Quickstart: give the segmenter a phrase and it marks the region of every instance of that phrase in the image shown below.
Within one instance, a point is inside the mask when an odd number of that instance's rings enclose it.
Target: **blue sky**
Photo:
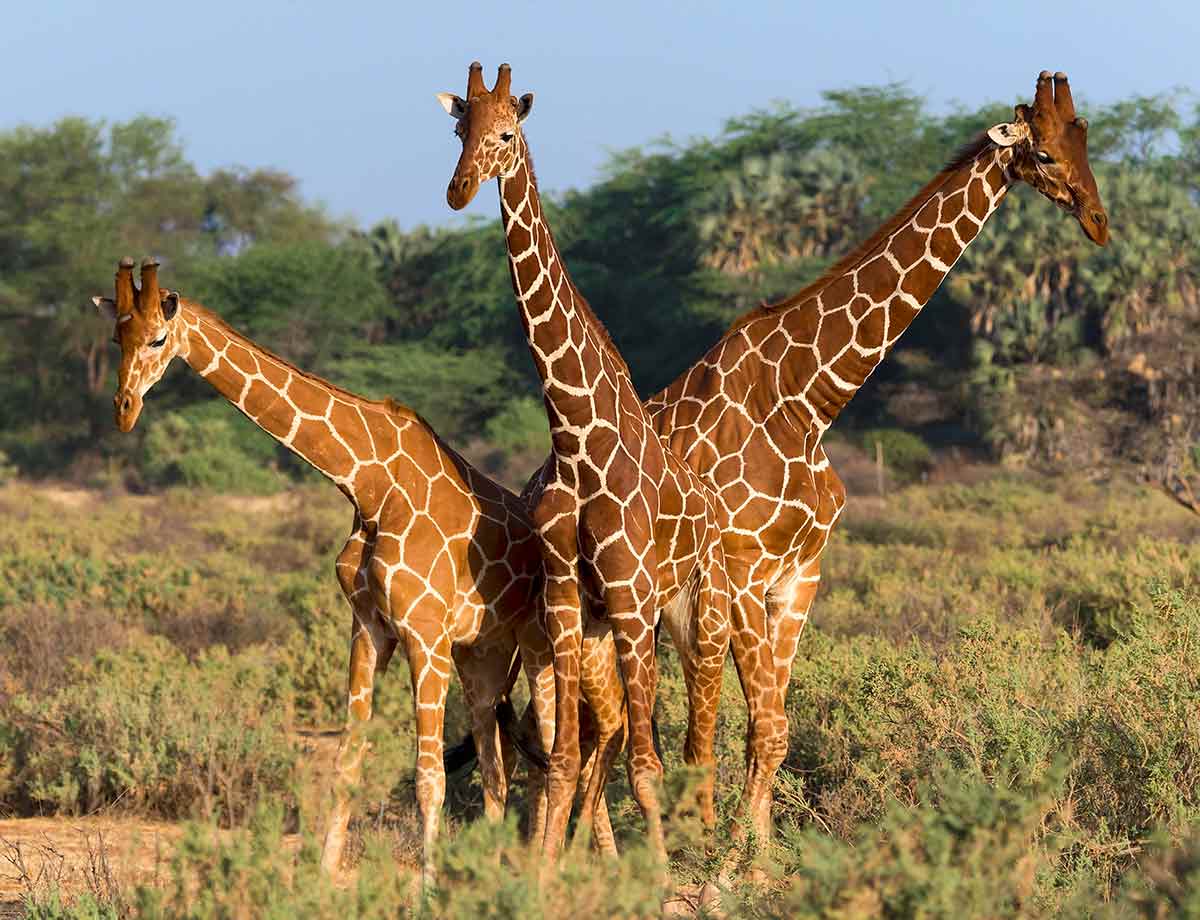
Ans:
[[[0,128],[24,122],[44,125],[68,113],[120,121],[141,112],[174,117],[189,157],[203,169],[232,164],[279,167],[300,178],[304,195],[363,223],[394,216],[403,225],[452,222],[443,193],[459,152],[450,121],[433,98],[436,91],[464,92],[467,63],[482,60],[489,85],[500,62],[512,63],[514,93],[533,91],[537,99],[527,130],[546,191],[586,185],[596,179],[610,152],[669,134],[677,139],[717,132],[726,118],[778,99],[813,105],[823,89],[902,80],[940,107],[1029,95],[1039,69],[1066,70],[1080,99],[1102,102],[1179,87],[1200,88],[1200,3],[1155,0],[1071,2],[1013,0],[1003,3],[788,2],[660,3],[608,0],[604,3],[435,3],[377,2],[307,3],[267,0],[137,3],[45,0],[6,14],[0,34]],[[496,216],[495,194],[480,194],[467,213]]]

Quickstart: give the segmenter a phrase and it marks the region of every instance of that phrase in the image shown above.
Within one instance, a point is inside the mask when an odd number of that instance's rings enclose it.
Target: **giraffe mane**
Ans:
[[[765,303],[749,311],[734,321],[725,334],[729,336],[760,317],[796,306],[812,298],[830,283],[843,275],[852,267],[869,259],[899,228],[907,223],[945,182],[958,170],[972,161],[993,143],[985,130],[962,145],[940,171],[891,217],[870,236],[829,267],[815,280],[794,294],[776,303]]]
[[[570,272],[566,270],[566,262],[558,248],[548,221],[544,219],[544,223],[552,244],[557,252],[559,261],[563,268],[565,276],[578,303],[582,304],[585,316],[589,318],[589,328],[597,334],[602,346],[625,374],[632,380],[633,376],[620,350],[606,327],[577,286]],[[525,148],[525,163],[529,173],[530,183],[537,193],[540,202],[541,195],[536,176],[531,148],[522,130],[522,138]],[[544,204],[542,208],[544,215]]]
[[[251,351],[264,355],[295,375],[329,391],[343,401],[385,411],[402,419],[427,424],[416,412],[390,397],[379,400],[372,400],[344,389],[317,375],[300,369],[290,361],[249,338],[234,328],[214,311],[194,301],[181,299],[194,313],[216,327],[229,338]]]
[[[612,358],[632,381],[632,374],[620,351],[607,328],[592,308],[589,302],[575,289],[577,301],[582,303],[590,320],[590,327],[599,337],[602,345]],[[572,288],[575,283],[571,280]]]

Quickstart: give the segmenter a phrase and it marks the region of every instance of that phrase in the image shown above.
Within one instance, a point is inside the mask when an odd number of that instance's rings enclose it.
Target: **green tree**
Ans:
[[[0,401],[0,430],[15,459],[27,470],[64,462],[79,448],[91,448],[110,431],[110,403],[116,353],[110,344],[113,329],[96,315],[87,298],[109,286],[116,260],[122,255],[156,254],[174,284],[184,288],[201,264],[259,241],[331,239],[342,231],[298,197],[294,180],[279,173],[225,171],[202,177],[185,157],[170,120],[142,117],[113,124],[68,117],[48,127],[22,126],[0,133],[0,306],[6,328],[0,344],[0,376],[6,381]]]

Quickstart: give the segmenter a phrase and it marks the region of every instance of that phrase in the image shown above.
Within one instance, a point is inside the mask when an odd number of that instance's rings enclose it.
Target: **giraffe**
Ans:
[[[550,646],[537,616],[541,581],[540,548],[523,502],[476,470],[443,441],[418,414],[392,401],[367,400],[300,370],[233,330],[211,311],[158,286],[158,263],[148,258],[142,262],[140,291],[134,287],[132,258],[118,264],[115,299],[94,297],[95,306],[115,323],[115,339],[123,350],[114,412],[119,430],[130,432],[140,415],[144,397],[177,355],[252,421],[330,479],[354,506],[353,531],[336,560],[337,579],[353,610],[347,698],[347,727],[337,752],[333,804],[328,816],[321,864],[331,873],[340,861],[350,815],[349,793],[359,778],[366,748],[361,729],[371,716],[374,682],[400,644],[410,667],[417,726],[416,788],[423,825],[423,878],[428,882],[445,789],[442,736],[445,703],[452,661],[463,683],[483,778],[486,815],[502,817],[514,756],[497,731],[495,706],[516,678],[518,645],[545,740],[553,737],[554,687]],[[591,680],[602,685],[593,695],[619,711],[620,690],[612,645],[592,648]],[[597,815],[598,841],[612,846],[606,812]]]
[[[739,809],[750,821],[760,842],[770,839],[771,783],[788,750],[788,727],[784,703],[797,646],[819,584],[821,554],[845,504],[846,492],[822,448],[822,435],[901,336],[1013,185],[1023,181],[1075,217],[1086,236],[1100,247],[1108,242],[1108,221],[1087,157],[1087,121],[1076,114],[1066,74],[1039,74],[1033,105],[1017,105],[1013,122],[996,125],[972,140],[892,218],[811,284],[781,302],[756,308],[740,318],[696,364],[646,403],[655,430],[716,492],[731,592],[732,650],[748,707],[747,774]]]
[[[552,452],[545,466],[524,491],[541,544],[545,572],[543,609],[554,654],[555,730],[547,778],[548,798],[544,852],[552,861],[561,846],[580,771],[576,710],[580,692],[590,697],[590,688],[579,677],[582,636],[612,630],[625,689],[629,723],[628,764],[632,792],[646,820],[651,844],[661,863],[666,861],[657,790],[663,771],[653,743],[651,723],[657,679],[655,645],[659,609],[683,658],[689,694],[689,720],[685,758],[707,769],[699,794],[701,815],[713,824],[713,735],[728,635],[728,594],[714,498],[696,474],[671,454],[651,428],[626,366],[610,337],[567,273],[545,218],[522,125],[532,108],[533,95],[510,96],[511,68],[502,64],[491,92],[485,87],[480,63],[470,65],[466,100],[446,92],[437,97],[454,122],[463,148],[447,192],[448,204],[457,211],[469,203],[482,183],[497,177],[511,277],[527,339],[539,375],[551,427]],[[603,783],[610,757],[599,759],[585,794],[585,815]]]

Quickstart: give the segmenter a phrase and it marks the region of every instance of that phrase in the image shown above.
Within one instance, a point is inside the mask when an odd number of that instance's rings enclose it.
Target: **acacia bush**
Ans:
[[[259,649],[230,657],[219,646],[190,662],[163,638],[147,638],[120,652],[104,652],[72,674],[65,686],[38,700],[20,694],[10,701],[0,729],[4,739],[4,801],[21,805],[26,802],[68,814],[91,813],[101,806],[123,801],[126,808],[167,818],[195,816],[239,824],[260,799],[285,795],[290,785],[295,754],[285,729],[291,722],[291,693],[285,674],[263,665]]]
[[[279,474],[274,462],[276,452],[274,443],[223,401],[209,400],[183,410],[167,412],[147,419],[143,467],[146,483],[159,487],[177,485],[219,492],[239,492],[249,494],[267,494],[279,491],[287,485],[287,479]]]
[[[801,643],[788,702],[791,749],[776,787],[777,842],[761,857],[776,883],[727,893],[728,916],[960,915],[955,906],[988,916],[1143,915],[1186,901],[1196,866],[1193,833],[1200,809],[1200,522],[1155,491],[1129,483],[1003,475],[975,483],[900,488],[886,502],[852,501],[828,552],[812,623]],[[312,757],[296,753],[289,738],[299,729],[335,727],[343,717],[349,613],[331,572],[349,517],[336,492],[304,489],[296,495],[227,504],[179,493],[48,512],[27,498],[10,504],[14,528],[0,537],[0,581],[10,598],[0,620],[18,638],[39,618],[77,630],[91,611],[113,622],[48,681],[16,670],[0,730],[0,802],[13,809],[76,812],[96,806],[163,816],[212,814],[239,830],[180,851],[181,871],[212,893],[208,902],[146,891],[142,916],[182,917],[230,914],[251,904],[316,916],[371,916],[421,910],[432,916],[561,916],[570,894],[613,916],[660,896],[640,850],[643,825],[620,769],[607,792],[624,857],[611,867],[571,856],[560,875],[539,880],[514,828],[475,826],[481,809],[478,779],[464,772],[450,778],[443,888],[419,909],[407,881],[416,862],[411,692],[401,658],[377,681],[376,712],[352,847],[363,871],[348,893],[308,879],[318,837],[305,837],[299,856],[276,847],[278,831],[251,818],[261,807],[285,808],[308,834],[308,798],[294,791]],[[275,630],[271,643],[240,642],[236,654],[215,647],[219,631],[193,635],[186,653],[162,626],[238,593],[251,622]],[[658,708],[670,801],[683,801],[686,700],[678,658],[664,642]],[[717,728],[719,814],[730,819],[744,775],[745,704],[730,665]],[[711,844],[694,839],[682,811],[671,823],[674,878],[689,884],[712,878],[721,859],[739,857],[726,825]],[[123,527],[137,521],[166,550],[150,557],[124,551]],[[457,687],[447,717],[447,739],[459,739],[468,724]],[[61,574],[35,564],[52,544],[69,560]],[[522,814],[522,784],[517,780],[512,814]]]

